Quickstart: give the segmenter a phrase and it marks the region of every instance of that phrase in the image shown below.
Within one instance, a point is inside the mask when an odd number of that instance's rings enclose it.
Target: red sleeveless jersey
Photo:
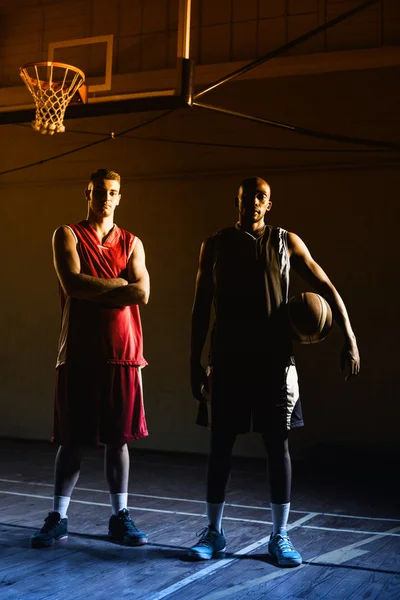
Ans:
[[[141,367],[147,364],[143,356],[143,340],[139,306],[110,307],[96,302],[74,298],[66,295],[60,286],[62,313],[62,321],[57,360],[57,367],[66,362],[93,363],[107,363]],[[132,234],[115,225],[103,244],[99,241],[97,234],[86,220],[68,225],[74,235],[81,264],[81,273],[100,278],[127,278],[127,266],[137,238]]]

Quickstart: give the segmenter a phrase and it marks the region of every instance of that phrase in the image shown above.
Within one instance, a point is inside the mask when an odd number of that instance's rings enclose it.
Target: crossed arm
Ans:
[[[81,273],[80,259],[76,247],[76,241],[70,229],[63,225],[55,231],[53,238],[53,254],[54,266],[61,285],[65,293],[69,296],[111,306],[127,306],[135,304],[147,304],[150,290],[149,276],[145,264],[145,255],[142,243],[138,238],[128,263],[128,279],[120,278],[99,278]]]
[[[342,370],[346,370],[346,379],[354,376],[358,374],[360,369],[360,359],[356,340],[345,305],[338,292],[324,271],[312,257],[305,243],[295,233],[288,233],[288,245],[290,258],[293,269],[317,291],[322,296],[326,299],[330,306],[335,320],[342,331],[345,342],[341,352],[341,366]]]

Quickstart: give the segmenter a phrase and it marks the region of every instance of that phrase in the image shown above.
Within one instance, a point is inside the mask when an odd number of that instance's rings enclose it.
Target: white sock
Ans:
[[[128,497],[128,493],[126,492],[124,493],[110,494],[110,501],[113,515],[118,515],[119,511],[127,508]]]
[[[212,503],[206,502],[206,509],[208,520],[209,525],[212,525],[220,534],[222,530],[222,519],[225,503],[226,502],[218,503]]]
[[[54,495],[53,498],[53,511],[57,511],[60,515],[61,520],[62,519],[67,517],[67,512],[71,498],[66,496],[62,496]]]
[[[281,529],[286,530],[289,513],[290,507],[290,502],[283,504],[270,504],[272,516],[273,526],[273,530],[272,535],[276,535]]]

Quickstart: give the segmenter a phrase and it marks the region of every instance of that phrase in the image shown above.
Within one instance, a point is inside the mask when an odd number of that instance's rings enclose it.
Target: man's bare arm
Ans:
[[[147,304],[150,292],[150,283],[149,274],[146,267],[145,260],[145,254],[143,244],[137,237],[136,242],[128,263],[128,284],[122,287],[117,287],[108,291],[93,299],[93,301],[111,306],[128,306],[136,304]]]
[[[332,309],[333,315],[345,338],[345,344],[341,354],[341,365],[343,370],[347,365],[348,371],[347,377],[358,375],[360,368],[360,359],[356,340],[345,305],[338,292],[324,271],[312,257],[305,243],[295,233],[288,233],[288,241],[289,253],[291,257],[291,264],[295,271],[304,279],[309,282],[318,293],[326,299]]]
[[[191,381],[192,392],[195,398],[199,400],[204,400],[202,392],[203,387],[208,392],[208,380],[204,369],[201,364],[201,357],[209,327],[213,292],[212,265],[212,254],[211,241],[207,240],[201,245],[199,264],[196,280],[195,295],[192,313],[191,340],[191,354],[190,359]]]
[[[103,294],[111,290],[128,285],[128,281],[122,278],[115,278],[108,279],[95,277],[81,273],[81,266],[79,256],[77,251],[75,238],[71,230],[66,226],[62,226],[57,229],[53,236],[53,256],[54,266],[61,285],[66,294],[73,297],[92,301]]]

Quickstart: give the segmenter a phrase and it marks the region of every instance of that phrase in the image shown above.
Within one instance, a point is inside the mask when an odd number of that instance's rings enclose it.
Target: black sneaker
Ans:
[[[45,519],[43,527],[32,535],[31,540],[31,547],[34,548],[48,547],[54,544],[54,542],[68,538],[68,519],[66,518],[61,519],[59,513],[55,511],[51,511]]]
[[[137,546],[144,545],[148,542],[146,534],[138,530],[130,516],[129,510],[125,508],[119,511],[118,515],[111,515],[109,522],[109,536],[114,540],[124,545]]]
[[[222,529],[220,534],[213,526],[208,526],[202,530],[197,534],[200,538],[198,542],[189,550],[188,555],[192,560],[207,560],[213,558],[220,558],[224,556],[226,547],[226,541],[223,529]]]

